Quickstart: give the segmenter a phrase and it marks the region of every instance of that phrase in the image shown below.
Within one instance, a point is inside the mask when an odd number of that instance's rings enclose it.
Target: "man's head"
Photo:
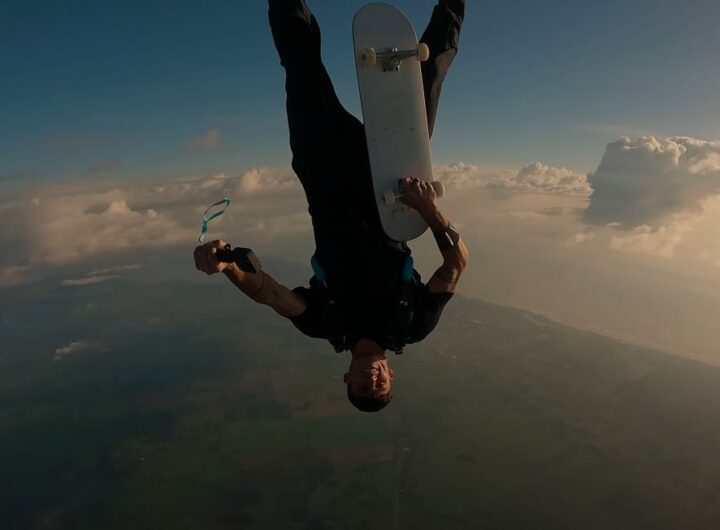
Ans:
[[[348,372],[344,374],[344,381],[347,386],[347,393],[349,401],[359,410],[367,412],[375,412],[384,408],[392,399],[391,383],[394,377],[394,371],[389,368],[385,350],[376,342],[370,339],[360,339],[352,350],[352,358]]]

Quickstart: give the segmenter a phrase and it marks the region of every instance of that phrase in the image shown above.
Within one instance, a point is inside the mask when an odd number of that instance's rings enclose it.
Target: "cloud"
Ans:
[[[716,195],[700,201],[699,211],[679,213],[674,216],[672,222],[662,226],[654,227],[647,225],[641,225],[632,229],[629,233],[610,236],[610,246],[613,250],[634,253],[643,253],[665,258],[681,257],[712,261],[715,265],[720,265],[720,244],[717,237],[717,228],[720,224],[720,195]]]
[[[467,189],[478,187],[498,188],[515,191],[564,194],[569,195],[588,195],[591,191],[585,176],[563,167],[555,167],[539,163],[528,164],[518,171],[514,171],[506,169],[485,169],[460,162],[456,162],[446,166],[435,166],[435,176],[444,182],[448,187],[458,189]]]
[[[7,287],[17,285],[23,283],[27,280],[28,267],[24,266],[10,266],[8,267],[0,268],[0,287]]]
[[[54,350],[54,360],[58,362],[69,355],[82,351],[98,348],[100,346],[96,342],[84,339],[82,339],[58,348]]]
[[[34,188],[30,191],[10,193],[0,199],[0,243],[13,245],[14,252],[0,257],[0,268],[4,267],[0,281],[3,285],[16,284],[27,270],[47,264],[57,265],[83,261],[102,254],[123,253],[142,248],[161,252],[163,247],[195,243],[199,232],[201,216],[208,206],[224,196],[232,197],[233,204],[226,214],[212,223],[211,237],[237,238],[238,232],[261,233],[272,243],[272,238],[311,232],[306,201],[300,183],[290,167],[257,167],[234,175],[218,174],[210,176],[169,180],[145,185],[135,180],[129,185],[120,186],[97,181]],[[70,276],[64,285],[75,286],[96,283],[102,280]],[[124,271],[110,271],[98,276],[107,276],[104,282]]]
[[[193,138],[187,143],[186,148],[187,150],[192,151],[209,150],[218,146],[221,138],[221,130],[209,130],[205,134]]]
[[[720,142],[707,141],[686,137],[676,137],[663,140],[650,136],[633,141],[626,137],[608,145],[598,169],[589,175],[589,181],[592,188],[591,202],[584,216],[586,222],[593,224],[621,223],[625,226],[636,227],[644,225],[655,227],[667,224],[668,218],[680,212],[701,211],[701,200],[720,192]]]
[[[458,161],[444,166],[442,165],[434,166],[434,178],[443,182],[450,189],[462,190],[480,187],[499,186],[503,186],[513,177],[514,171],[507,169],[484,168]]]
[[[499,216],[511,217],[517,219],[525,220],[542,218],[544,215],[543,213],[532,211],[510,211],[497,214]]]
[[[93,174],[108,173],[114,171],[119,168],[121,164],[118,160],[106,160],[93,165],[88,168],[87,173]]]
[[[564,216],[566,217],[582,215],[584,208],[558,207],[550,207],[542,210],[541,214],[548,216]]]
[[[260,233],[265,237],[272,237],[292,235],[308,233],[312,231],[312,225],[309,216],[306,212],[302,212],[282,216],[278,216],[266,219],[257,220],[246,230],[249,232]]]
[[[553,193],[558,193],[574,195],[585,195],[589,194],[591,190],[587,181],[587,177],[563,167],[555,167],[546,165],[539,163],[532,163],[522,168],[515,177],[514,182],[517,187],[527,191],[541,191]]]
[[[290,173],[287,169],[275,168],[261,167],[259,168],[254,168],[241,174],[237,180],[237,193],[243,195],[247,195],[300,188],[299,179],[295,175]]]
[[[182,226],[168,214],[162,213],[153,208],[133,206],[134,192],[115,189],[111,191],[96,193],[77,193],[41,198],[42,208],[38,208],[35,219],[29,228],[34,242],[34,261],[58,264],[82,259],[95,254],[123,251],[133,248],[165,246],[192,240],[194,232]]]
[[[61,282],[61,285],[66,286],[83,286],[106,282],[115,279],[120,278],[120,275],[108,275],[106,276],[89,276],[84,278],[76,279],[68,279]]]
[[[66,286],[83,286],[106,282],[123,277],[123,273],[135,270],[142,268],[140,265],[122,265],[116,267],[94,270],[88,273],[85,277],[76,279],[68,279],[61,282],[61,285]]]
[[[88,276],[92,276],[114,274],[137,270],[142,268],[142,266],[137,264],[132,264],[128,265],[123,265],[102,269],[94,270],[88,273]]]
[[[580,244],[588,241],[592,241],[595,237],[596,234],[592,231],[588,230],[589,231],[580,232],[575,234],[570,238],[566,242],[566,246],[571,246]]]

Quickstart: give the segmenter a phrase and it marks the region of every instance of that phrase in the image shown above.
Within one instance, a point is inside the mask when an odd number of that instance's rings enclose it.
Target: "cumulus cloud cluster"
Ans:
[[[588,195],[591,190],[588,184],[586,176],[562,167],[555,167],[536,162],[522,167],[518,172],[505,169],[486,169],[460,162],[456,162],[446,166],[440,166],[435,169],[435,176],[444,182],[450,187],[457,189],[467,189],[477,187],[499,188],[509,190],[534,193],[551,193],[571,195]]]
[[[589,182],[593,190],[590,205],[585,214],[585,221],[594,224],[621,223],[626,226],[657,225],[678,212],[701,210],[701,201],[709,196],[720,193],[720,141],[706,141],[685,137],[668,138],[663,140],[651,136],[632,140],[626,137],[608,145],[599,167],[589,175]]]
[[[298,178],[293,174],[286,170],[282,171],[271,171],[266,167],[264,168],[254,168],[242,174],[237,180],[237,194],[244,195],[271,192],[285,190],[299,190],[300,186]]]
[[[669,258],[677,257],[699,259],[720,265],[720,247],[715,232],[720,222],[720,142],[681,137],[662,139],[648,136],[633,140],[625,137],[608,145],[598,169],[589,175],[589,182],[593,190],[588,207],[583,214],[584,222],[595,226],[594,230],[613,250]]]
[[[54,263],[64,263],[82,259],[95,254],[111,251],[122,251],[131,248],[156,245],[164,246],[178,243],[192,237],[191,232],[170,216],[154,209],[137,207],[132,204],[132,192],[121,190],[114,190],[103,193],[83,193],[41,198],[35,208],[34,224],[30,228],[34,242],[36,259]]]

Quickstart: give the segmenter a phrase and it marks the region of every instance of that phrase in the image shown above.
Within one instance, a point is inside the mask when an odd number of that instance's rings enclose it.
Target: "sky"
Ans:
[[[283,75],[267,26],[266,2],[30,2],[4,1],[0,21],[0,117],[0,173],[5,181],[52,181],[102,177],[151,178],[245,169],[258,165],[288,164],[289,154],[284,110]],[[720,136],[720,69],[711,66],[712,51],[720,46],[715,24],[720,14],[720,5],[711,0],[555,1],[470,1],[458,58],[446,82],[434,142],[435,162],[448,163],[459,160],[491,166],[517,166],[539,161],[585,173],[595,168],[606,144],[622,135],[691,136],[714,138]],[[310,3],[323,31],[323,55],[342,101],[351,112],[360,114],[350,39],[352,16],[363,2],[317,0]],[[395,3],[406,11],[421,34],[435,3],[429,0],[401,0]]]
[[[448,188],[441,207],[460,229],[471,251],[471,264],[463,279],[461,294],[536,311],[564,323],[676,353],[719,360],[716,318],[720,310],[720,70],[711,61],[720,39],[715,30],[720,4],[708,1],[470,2],[457,58],[444,86],[432,147],[436,175]],[[0,289],[53,278],[70,289],[101,282],[111,283],[129,273],[158,277],[158,262],[173,262],[162,272],[199,282],[190,259],[203,209],[226,194],[234,198],[233,207],[213,228],[213,235],[254,248],[263,260],[285,260],[306,266],[313,249],[311,226],[301,189],[291,171],[282,72],[267,26],[265,2],[214,2],[209,5],[174,2],[94,2],[32,3],[10,2],[0,9],[0,244],[10,250],[0,255]],[[352,17],[363,2],[309,2],[323,30],[323,55],[340,97],[350,111],[360,113],[350,38]],[[411,244],[424,279],[440,264],[431,237],[426,236]],[[421,31],[430,16],[433,1],[397,1]]]

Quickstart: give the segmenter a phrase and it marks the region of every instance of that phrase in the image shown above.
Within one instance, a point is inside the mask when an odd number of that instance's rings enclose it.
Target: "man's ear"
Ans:
[[[343,376],[343,380],[345,384],[349,384],[350,380],[349,373],[345,373]]]
[[[390,381],[394,379],[394,370],[389,368],[388,371]]]

